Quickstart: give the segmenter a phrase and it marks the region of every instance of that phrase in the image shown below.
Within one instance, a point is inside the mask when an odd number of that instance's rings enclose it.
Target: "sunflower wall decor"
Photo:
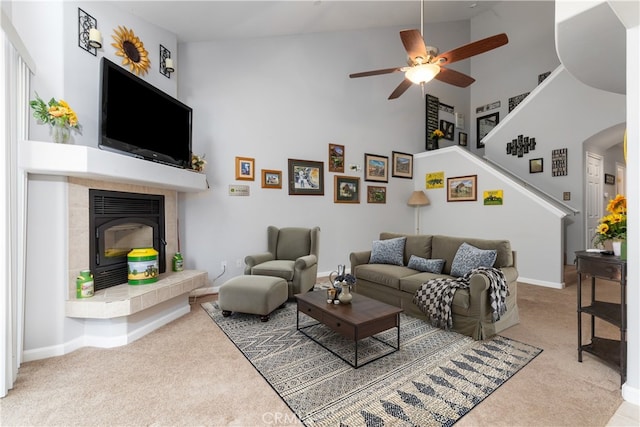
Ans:
[[[123,57],[122,65],[129,65],[130,71],[135,73],[137,75],[146,74],[150,66],[150,61],[148,57],[148,53],[143,44],[135,34],[133,30],[130,30],[125,27],[118,26],[118,30],[114,30],[115,35],[111,35],[115,42],[111,45],[117,49],[116,55]]]

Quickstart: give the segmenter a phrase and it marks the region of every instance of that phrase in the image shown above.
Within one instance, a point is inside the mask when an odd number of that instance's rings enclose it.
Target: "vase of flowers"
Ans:
[[[432,150],[439,149],[439,139],[443,137],[444,133],[439,129],[435,129],[432,133],[430,137],[431,143],[429,148],[428,146],[428,150]]]
[[[36,92],[36,99],[29,102],[33,112],[33,117],[40,123],[49,125],[53,141],[57,143],[69,143],[72,130],[81,134],[81,129],[76,112],[70,107],[68,103],[63,100],[58,101],[52,97],[49,102],[45,103]]]
[[[626,258],[626,250],[622,251],[622,246],[626,244],[627,218],[627,204],[626,197],[618,194],[615,198],[609,201],[606,209],[609,213],[600,219],[593,242],[597,246],[603,246],[606,241],[612,241],[615,255],[620,256],[624,253],[624,258]]]

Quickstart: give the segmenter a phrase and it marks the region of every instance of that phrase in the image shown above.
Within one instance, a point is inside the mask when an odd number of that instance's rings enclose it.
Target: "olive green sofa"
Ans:
[[[492,240],[435,235],[411,235],[387,232],[381,232],[379,240],[406,237],[402,265],[370,263],[371,249],[350,253],[351,274],[356,277],[355,292],[402,308],[406,314],[427,320],[426,316],[413,301],[416,292],[422,284],[433,278],[442,277],[450,277],[452,262],[461,244],[465,242],[478,248],[496,250],[497,254],[493,267],[498,268],[504,273],[508,286],[509,294],[506,300],[507,312],[497,321],[493,323],[489,297],[489,280],[485,275],[475,274],[471,276],[469,289],[457,289],[452,305],[453,330],[478,340],[488,338],[520,322],[517,303],[517,281],[516,256],[508,240]],[[417,271],[407,266],[412,255],[427,259],[443,259],[445,263],[441,274]]]

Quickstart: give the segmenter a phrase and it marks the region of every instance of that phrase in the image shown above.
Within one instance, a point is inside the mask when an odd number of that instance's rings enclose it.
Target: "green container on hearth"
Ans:
[[[128,283],[131,285],[135,285],[148,284],[157,282],[159,273],[158,262],[158,252],[152,248],[135,248],[128,253]]]

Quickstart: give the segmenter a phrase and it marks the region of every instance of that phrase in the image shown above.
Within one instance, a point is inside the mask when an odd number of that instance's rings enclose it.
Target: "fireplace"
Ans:
[[[89,189],[89,207],[90,269],[94,276],[94,287],[96,291],[125,283],[128,279],[128,264],[127,255],[131,249],[153,247],[158,253],[158,261],[160,273],[164,273],[166,268],[165,212],[163,195],[143,194],[93,189]]]

